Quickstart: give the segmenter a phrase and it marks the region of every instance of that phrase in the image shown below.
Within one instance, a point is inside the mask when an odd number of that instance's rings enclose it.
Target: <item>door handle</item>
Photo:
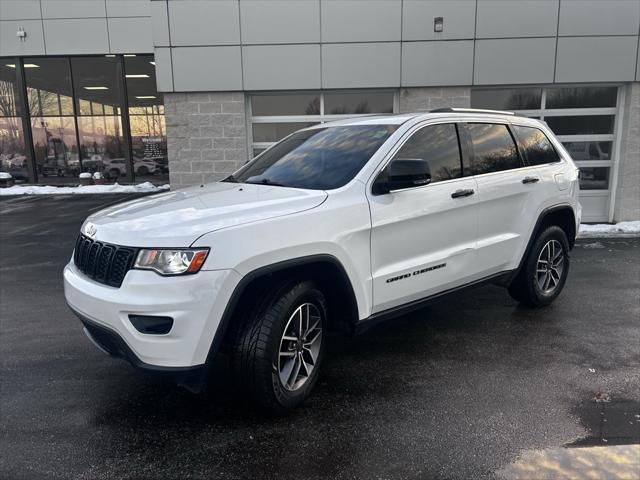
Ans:
[[[525,177],[522,181],[523,184],[527,184],[534,183],[538,182],[540,179],[536,177]]]
[[[454,198],[467,197],[472,195],[476,192],[472,189],[459,189],[461,190],[457,190],[451,194],[451,197]]]

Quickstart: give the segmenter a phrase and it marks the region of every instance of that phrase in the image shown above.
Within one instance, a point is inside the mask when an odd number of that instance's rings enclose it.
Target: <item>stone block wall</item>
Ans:
[[[621,139],[620,160],[618,171],[618,180],[614,213],[614,222],[640,220],[640,82],[635,82],[628,85],[625,97],[624,116],[622,123],[623,130]]]
[[[415,88],[404,88],[400,89],[399,107],[399,112],[418,112],[427,111],[438,108],[450,107],[465,108],[470,108],[470,87],[419,87]]]
[[[191,92],[187,93],[165,93],[164,98],[171,188],[177,188],[221,180],[244,164],[248,159],[245,107],[245,98],[242,92]]]

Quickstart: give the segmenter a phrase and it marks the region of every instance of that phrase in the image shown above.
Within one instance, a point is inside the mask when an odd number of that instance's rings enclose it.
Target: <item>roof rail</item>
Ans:
[[[462,108],[457,108],[445,107],[434,109],[429,111],[429,113],[474,113],[491,114],[510,115],[515,116],[516,114],[514,112],[510,111],[484,109]]]

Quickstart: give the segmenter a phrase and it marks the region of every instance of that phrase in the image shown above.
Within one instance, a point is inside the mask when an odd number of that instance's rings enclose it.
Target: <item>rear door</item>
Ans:
[[[528,166],[519,151],[509,125],[501,123],[482,123],[468,122],[462,126],[469,147],[470,155],[470,168],[478,187],[478,261],[476,265],[477,273],[484,277],[506,270],[515,269],[528,239],[531,222],[537,214],[536,193],[540,186],[540,172],[533,166]]]
[[[368,190],[372,224],[371,241],[371,263],[373,282],[374,313],[420,299],[467,282],[476,257],[475,249],[477,229],[477,187],[474,178],[463,176],[459,142],[456,124],[451,122],[417,127],[408,139],[392,155],[392,159],[422,159],[428,161],[431,174],[431,183],[379,195],[372,194],[370,184]]]

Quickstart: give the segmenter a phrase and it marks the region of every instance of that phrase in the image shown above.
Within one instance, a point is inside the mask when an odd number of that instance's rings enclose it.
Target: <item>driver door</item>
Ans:
[[[396,159],[422,159],[428,163],[430,183],[379,194],[368,192],[372,224],[371,239],[371,263],[373,282],[373,314],[417,300],[469,282],[473,279],[478,225],[477,185],[474,177],[464,177],[457,127],[454,122],[418,127],[393,155],[392,160],[374,181],[373,192],[377,191],[375,182],[384,182],[386,173],[391,170],[388,165]]]

